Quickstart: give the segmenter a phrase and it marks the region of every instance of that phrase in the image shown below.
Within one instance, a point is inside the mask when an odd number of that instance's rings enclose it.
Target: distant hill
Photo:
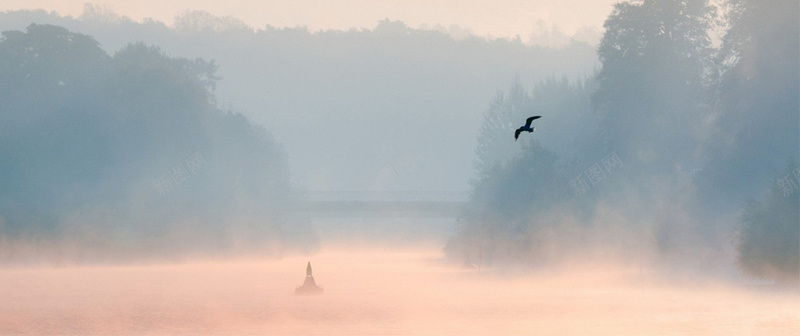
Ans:
[[[0,262],[17,258],[64,258],[72,261],[181,255],[192,251],[282,250],[286,244],[305,247],[314,244],[311,234],[295,233],[303,226],[286,212],[290,196],[288,164],[283,150],[262,127],[251,125],[244,116],[216,109],[209,88],[214,86],[216,65],[205,60],[168,57],[157,47],[133,43],[110,56],[91,37],[56,26],[35,24],[22,31],[5,31],[0,40],[0,242]]]
[[[129,43],[139,41],[160,47],[170,56],[214,60],[219,66],[215,95],[219,106],[247,115],[253,121],[267,128],[286,149],[295,184],[314,190],[466,190],[471,176],[477,132],[489,101],[517,75],[524,83],[534,83],[549,77],[579,79],[592,75],[598,64],[594,46],[576,41],[557,50],[527,45],[517,40],[491,39],[472,36],[457,40],[442,32],[410,28],[399,21],[381,21],[371,30],[325,31],[311,32],[304,28],[249,27],[232,18],[219,18],[203,12],[188,12],[177,18],[172,28],[160,22],[135,22],[112,13],[98,13],[87,8],[87,12],[79,18],[63,17],[41,11],[23,11],[0,13],[0,30],[21,29],[33,22],[57,24],[73,31],[94,36],[106,52],[113,53]],[[390,162],[397,174],[383,174],[381,169]]]

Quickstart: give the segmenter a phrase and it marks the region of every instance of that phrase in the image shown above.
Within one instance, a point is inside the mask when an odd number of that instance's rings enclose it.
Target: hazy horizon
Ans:
[[[84,14],[84,4],[91,4],[104,11],[126,17],[138,22],[151,18],[172,26],[175,17],[188,10],[198,10],[222,17],[229,16],[239,20],[255,29],[263,29],[267,26],[280,28],[307,27],[310,31],[328,30],[372,29],[383,19],[402,21],[412,28],[435,29],[445,29],[455,35],[472,34],[477,36],[512,39],[519,37],[523,42],[544,45],[562,45],[571,38],[596,43],[602,31],[605,18],[611,10],[614,0],[524,1],[515,0],[466,2],[445,0],[431,1],[384,1],[378,2],[361,0],[341,2],[309,0],[287,2],[239,0],[225,2],[188,0],[170,1],[126,1],[40,0],[32,1],[10,0],[0,4],[0,11],[43,9],[76,18]]]
[[[89,6],[77,1],[10,1],[0,5],[0,297],[12,304],[0,305],[0,335],[204,334],[443,335],[493,334],[612,335],[796,335],[800,330],[800,9],[796,0],[634,0],[615,4],[585,0],[472,2],[440,1],[257,2],[245,1],[105,1]]]

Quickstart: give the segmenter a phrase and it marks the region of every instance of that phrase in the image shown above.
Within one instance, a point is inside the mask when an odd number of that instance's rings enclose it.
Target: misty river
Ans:
[[[800,0],[728,0],[410,1],[102,1],[79,8],[82,1],[4,0],[0,2],[0,335],[800,335]]]
[[[606,265],[571,265],[546,270],[468,269],[445,263],[440,244],[409,244],[389,248],[350,244],[323,245],[317,254],[271,258],[244,256],[152,264],[11,267],[0,270],[0,334],[5,335],[529,335],[797,335],[800,330],[800,296],[795,292],[780,291],[764,284],[727,282],[688,282],[677,279],[665,279],[641,268]],[[326,290],[323,296],[294,296],[294,288],[302,283],[307,261],[313,264],[316,282]]]

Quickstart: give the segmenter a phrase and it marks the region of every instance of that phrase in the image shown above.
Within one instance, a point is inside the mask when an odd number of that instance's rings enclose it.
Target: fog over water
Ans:
[[[373,247],[347,247],[331,243],[312,256],[285,256],[276,260],[254,257],[118,266],[6,268],[0,271],[0,295],[5,302],[0,308],[0,334],[33,335],[265,335],[517,335],[526,334],[549,335],[792,335],[800,331],[800,298],[797,293],[778,292],[754,282],[746,284],[686,281],[681,279],[665,279],[653,270],[605,263],[579,264],[541,271],[491,268],[465,269],[446,264],[436,245],[385,248]],[[292,290],[302,283],[306,262],[311,261],[316,282],[326,290],[323,296],[296,297]]]
[[[0,335],[796,335],[800,334],[800,8],[795,0],[636,0],[581,6],[584,0],[558,2],[606,19],[602,29],[573,22],[563,32],[530,12],[530,8],[554,8],[556,1],[512,2],[488,12],[483,2],[458,5],[461,19],[472,16],[477,26],[483,14],[536,27],[528,38],[445,24],[426,24],[399,16],[346,26],[295,26],[276,21],[254,24],[207,4],[166,19],[127,18],[130,8],[87,3],[80,14],[67,15],[14,3],[0,12]],[[253,15],[265,9],[240,1],[235,10]],[[589,17],[570,12],[569,17],[587,24]],[[440,0],[436,9],[456,6]]]

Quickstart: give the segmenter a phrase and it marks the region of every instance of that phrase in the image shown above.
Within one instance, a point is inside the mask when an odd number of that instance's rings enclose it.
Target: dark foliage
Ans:
[[[0,234],[13,239],[51,239],[67,237],[80,241],[85,250],[102,249],[112,255],[138,250],[146,255],[209,247],[226,248],[239,243],[255,245],[266,240],[282,241],[287,220],[286,205],[289,192],[287,163],[282,150],[264,129],[252,126],[243,116],[225,112],[214,107],[212,90],[217,79],[214,62],[169,57],[158,48],[138,43],[129,45],[110,57],[91,38],[56,26],[33,24],[24,32],[14,31],[4,32],[0,45],[0,190]]]
[[[792,162],[782,179],[788,175],[787,184],[782,187],[776,183],[764,202],[749,201],[740,220],[741,226],[737,240],[738,264],[745,273],[754,277],[774,280],[780,283],[796,285],[800,284],[800,190],[796,187],[800,181],[792,174],[794,169],[799,168]],[[795,187],[787,188],[793,184]]]

